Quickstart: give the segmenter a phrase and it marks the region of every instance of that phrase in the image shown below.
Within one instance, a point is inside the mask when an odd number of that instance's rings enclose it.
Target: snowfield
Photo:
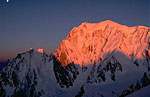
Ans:
[[[150,97],[150,86],[148,86],[140,90],[135,92],[132,94],[131,94],[128,96],[126,97]]]

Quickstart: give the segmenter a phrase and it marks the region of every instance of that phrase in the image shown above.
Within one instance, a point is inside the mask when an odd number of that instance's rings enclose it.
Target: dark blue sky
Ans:
[[[9,3],[6,3],[6,0],[0,0],[0,60],[6,60],[6,59],[14,57],[18,53],[23,52],[27,50],[31,47],[36,49],[37,48],[43,48],[45,49],[47,53],[54,52],[56,51],[56,49],[61,41],[66,38],[71,29],[76,26],[80,25],[80,23],[85,22],[98,22],[106,20],[112,20],[121,24],[127,25],[130,26],[142,25],[146,26],[150,26],[150,4],[149,0],[9,0]]]

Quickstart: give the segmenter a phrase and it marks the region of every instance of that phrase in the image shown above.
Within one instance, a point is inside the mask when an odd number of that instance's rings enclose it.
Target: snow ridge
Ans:
[[[106,56],[104,55],[110,52],[119,51],[123,53],[129,57],[130,59],[134,54],[134,59],[143,59],[143,54],[146,49],[150,55],[149,45],[150,43],[150,38],[149,40],[150,35],[149,30],[150,32],[150,28],[142,26],[129,27],[122,25],[119,24],[109,20],[98,23],[83,23],[77,27],[73,28],[65,40],[62,41],[55,54],[57,58],[61,63],[64,67],[65,66],[70,63],[73,62],[76,64],[80,64],[81,66],[83,65],[92,64],[96,63],[102,59],[105,59]]]

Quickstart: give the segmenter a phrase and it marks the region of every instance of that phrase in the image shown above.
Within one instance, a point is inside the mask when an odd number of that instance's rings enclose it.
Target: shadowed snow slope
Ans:
[[[150,97],[150,86],[146,87],[128,96],[126,97]]]

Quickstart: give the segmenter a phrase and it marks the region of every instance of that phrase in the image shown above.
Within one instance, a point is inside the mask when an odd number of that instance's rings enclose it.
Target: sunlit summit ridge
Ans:
[[[142,59],[143,57],[144,50],[148,47],[148,43],[150,42],[149,37],[150,37],[150,33],[148,33],[150,29],[148,27],[142,26],[138,26],[130,27],[123,25],[117,23],[110,20],[107,20],[102,22],[96,23],[86,23],[88,22],[83,23],[77,27],[74,27],[69,34],[66,39],[61,42],[55,54],[58,60],[65,66],[70,63],[73,62],[76,64],[84,65],[89,64],[93,64],[98,62],[103,59],[107,57],[106,54],[110,52],[113,52],[118,51],[123,53],[130,58],[134,55],[135,60],[137,58]],[[148,50],[147,50],[149,54],[150,54],[150,51]]]

